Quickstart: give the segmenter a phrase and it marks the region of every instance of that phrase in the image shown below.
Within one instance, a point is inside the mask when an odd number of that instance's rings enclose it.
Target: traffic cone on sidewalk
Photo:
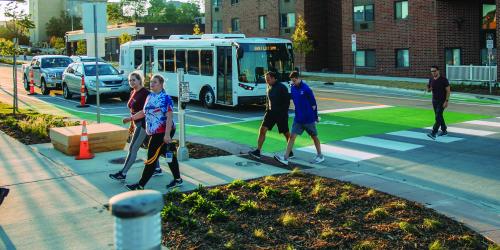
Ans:
[[[36,93],[34,91],[34,76],[33,71],[31,68],[29,75],[30,73],[29,88],[29,94],[27,95],[35,95]]]
[[[94,158],[94,156],[90,151],[90,149],[88,139],[86,124],[86,121],[83,121],[82,132],[82,133],[80,141],[80,150],[79,155],[74,158],[77,160],[90,159]]]

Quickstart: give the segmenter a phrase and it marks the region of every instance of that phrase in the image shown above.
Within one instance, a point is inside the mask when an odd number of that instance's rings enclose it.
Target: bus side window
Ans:
[[[188,53],[188,68],[187,73],[193,75],[198,75],[200,74],[199,63],[199,50],[189,50]]]
[[[175,71],[177,71],[177,69],[182,68],[186,71],[186,55],[185,50],[176,50],[175,62],[176,68],[175,66]]]
[[[213,74],[213,51],[211,50],[201,50],[201,74],[207,76],[212,76]]]
[[[172,50],[165,50],[164,53],[165,67],[165,71],[168,72],[175,72],[174,55],[174,51]]]
[[[165,59],[164,50],[158,50],[158,71],[165,71],[164,62],[165,64]]]
[[[142,64],[142,50],[140,49],[136,49],[134,52],[134,69],[138,69]]]

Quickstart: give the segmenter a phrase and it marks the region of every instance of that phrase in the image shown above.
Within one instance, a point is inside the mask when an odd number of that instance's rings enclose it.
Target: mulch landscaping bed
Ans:
[[[172,249],[487,249],[491,242],[463,225],[418,204],[383,193],[332,179],[317,177],[294,170],[290,174],[267,177],[246,182],[237,180],[228,185],[209,188],[200,187],[193,192],[181,193],[175,190],[165,195],[165,206],[161,213],[163,228],[162,244]]]

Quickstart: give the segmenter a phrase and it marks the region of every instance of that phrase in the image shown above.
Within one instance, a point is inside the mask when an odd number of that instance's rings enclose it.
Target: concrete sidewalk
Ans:
[[[93,160],[78,161],[53,149],[51,144],[42,144],[27,146],[20,143],[2,132],[0,132],[0,186],[5,186],[12,191],[0,207],[0,249],[113,249],[113,217],[103,207],[113,195],[128,191],[123,184],[109,179],[108,174],[121,170],[122,164],[113,164],[108,161],[127,155],[125,151],[117,151],[97,154]],[[211,186],[229,183],[235,179],[248,179],[288,172],[287,170],[258,163],[248,164],[248,160],[235,156],[226,156],[199,160],[191,159],[181,164],[181,172],[185,184],[180,191],[192,190],[199,185]],[[166,163],[162,161],[162,167],[166,174],[162,176],[152,178],[146,188],[166,192],[165,185],[172,179]],[[139,180],[143,167],[142,161],[138,161],[129,172],[126,183],[133,183]],[[141,150],[138,157],[144,159],[145,151]]]

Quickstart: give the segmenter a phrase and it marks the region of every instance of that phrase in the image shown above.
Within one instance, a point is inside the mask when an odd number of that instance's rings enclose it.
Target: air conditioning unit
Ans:
[[[214,10],[214,12],[219,12],[219,7],[215,7]]]
[[[291,33],[291,29],[289,28],[285,28],[284,31],[284,33],[288,34]]]

